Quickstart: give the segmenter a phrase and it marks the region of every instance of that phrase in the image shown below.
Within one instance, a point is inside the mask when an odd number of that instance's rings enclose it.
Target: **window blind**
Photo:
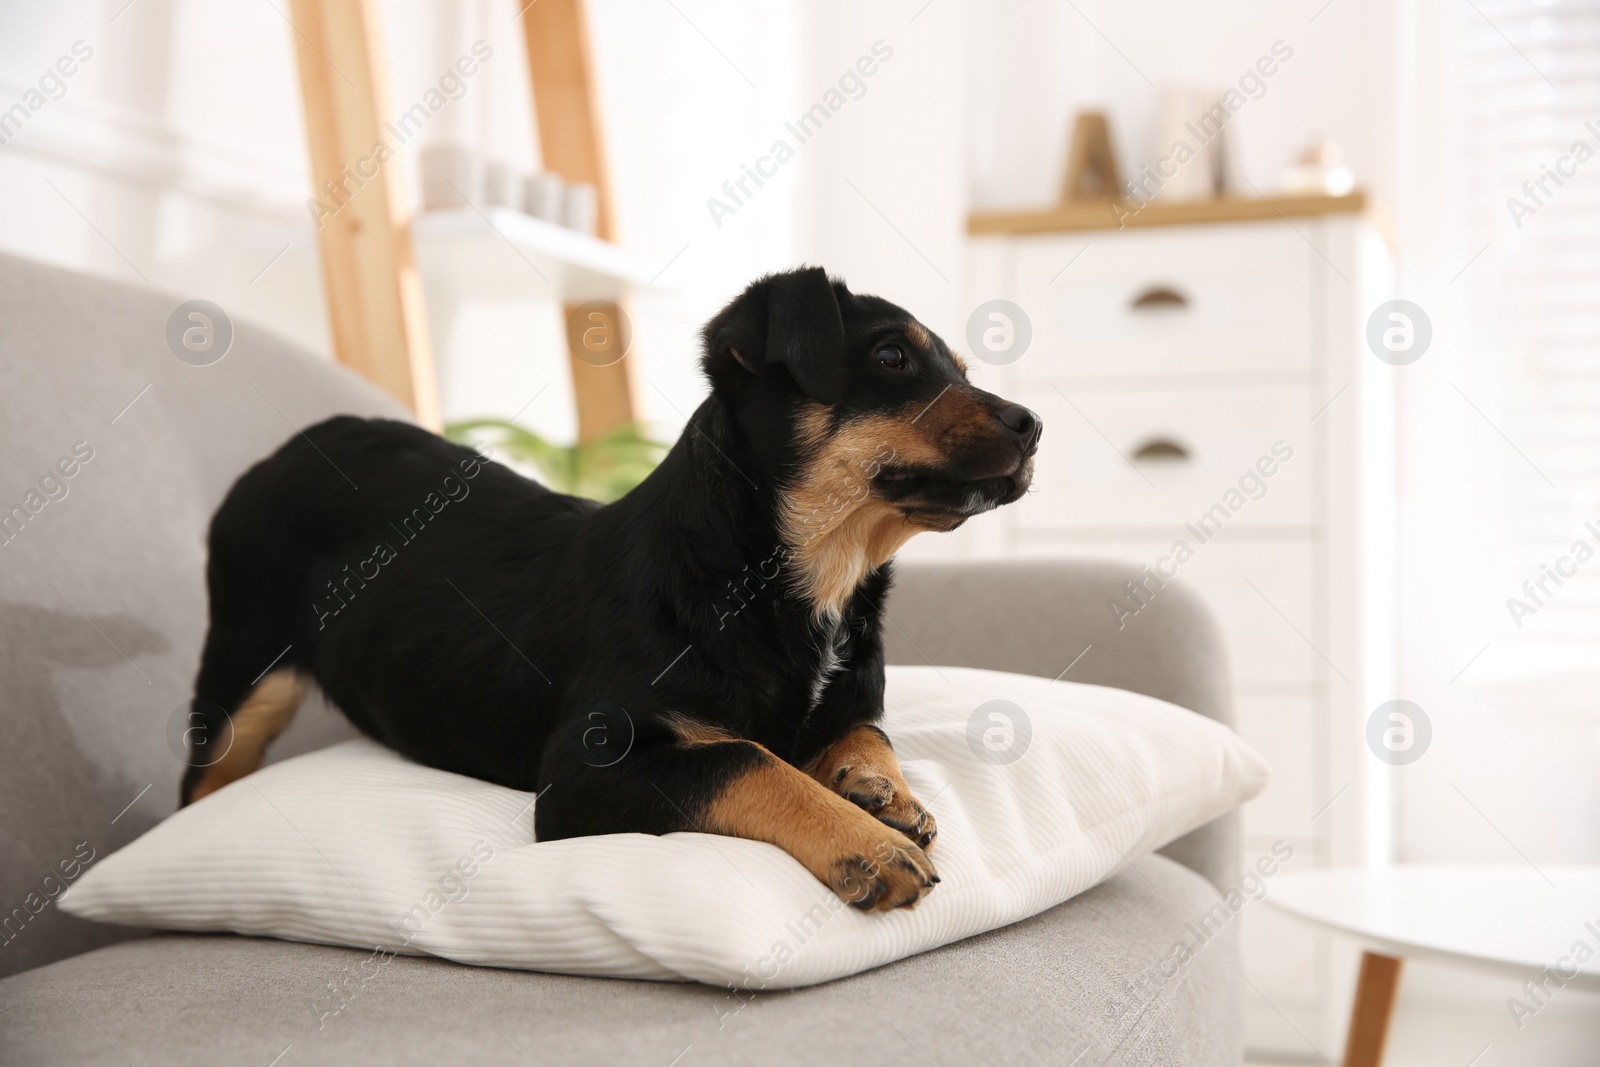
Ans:
[[[1481,263],[1471,269],[1470,399],[1505,439],[1489,438],[1478,456],[1478,513],[1485,523],[1492,559],[1487,561],[1506,597],[1508,622],[1500,660],[1521,676],[1593,675],[1600,666],[1600,0],[1475,0],[1461,6],[1469,218],[1464,221],[1484,249]]]

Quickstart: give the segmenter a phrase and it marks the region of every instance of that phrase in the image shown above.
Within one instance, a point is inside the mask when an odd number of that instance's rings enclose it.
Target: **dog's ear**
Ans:
[[[812,267],[764,277],[753,284],[705,326],[703,335],[705,346],[704,366],[714,384],[768,371],[772,367],[782,367],[808,397],[828,405],[841,399],[847,384],[844,328],[836,290],[822,268]]]

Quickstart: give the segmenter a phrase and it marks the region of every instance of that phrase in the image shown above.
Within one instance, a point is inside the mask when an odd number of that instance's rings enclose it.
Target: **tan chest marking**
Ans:
[[[889,559],[922,528],[907,522],[899,509],[871,497],[871,480],[887,465],[939,464],[942,455],[911,423],[915,412],[855,419],[829,434],[829,412],[820,404],[808,405],[797,420],[801,441],[813,452],[799,480],[784,496],[779,529],[790,551],[791,579],[820,615],[839,616],[860,582]]]

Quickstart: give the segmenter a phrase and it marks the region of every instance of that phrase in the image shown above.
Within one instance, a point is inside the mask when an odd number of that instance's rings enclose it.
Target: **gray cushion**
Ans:
[[[18,505],[76,441],[87,441],[95,456],[66,482],[67,496],[48,503],[0,547],[0,700],[5,740],[0,745],[0,907],[7,909],[0,939],[0,974],[8,974],[127,936],[126,932],[71,918],[42,903],[81,843],[103,857],[175,810],[182,762],[168,744],[168,721],[189,698],[206,622],[203,539],[212,512],[238,474],[300,427],[337,412],[399,414],[399,407],[353,375],[242,321],[226,358],[207,368],[182,363],[165,345],[166,320],[180,300],[0,255],[0,513]],[[301,716],[271,754],[276,760],[353,734],[343,720],[319,709]]]
[[[1218,899],[1208,882],[1172,861],[1150,856],[1102,885],[1030,920],[818,988],[748,995],[703,986],[612,981],[464,967],[443,961],[234,937],[161,936],[106,948],[0,981],[0,1043],[14,1062],[42,1065],[153,1063],[263,1067],[292,1045],[282,1064],[503,1063],[669,1065],[849,1063],[963,1065],[990,1063],[1236,1065],[1239,1061],[1237,918],[1202,946],[1191,929]],[[1199,951],[1181,967],[1173,949],[1179,941]]]

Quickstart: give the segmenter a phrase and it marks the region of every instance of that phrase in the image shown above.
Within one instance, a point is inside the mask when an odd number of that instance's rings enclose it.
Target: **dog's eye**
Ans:
[[[905,369],[909,363],[901,347],[890,345],[885,345],[876,350],[875,357],[882,366],[896,370]]]

